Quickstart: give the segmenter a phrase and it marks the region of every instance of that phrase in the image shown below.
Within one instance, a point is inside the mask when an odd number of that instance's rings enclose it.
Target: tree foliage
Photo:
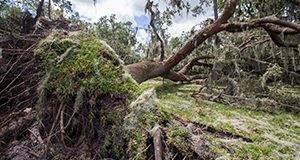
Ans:
[[[16,6],[12,6],[9,4],[13,2],[8,1],[5,1],[1,2],[0,9],[0,19],[1,23],[0,24],[0,28],[2,31],[19,32],[20,32],[22,28],[19,26],[23,26],[22,25],[23,14],[21,8]]]
[[[121,59],[126,60],[126,58],[131,57],[137,58],[137,56],[133,51],[134,47],[137,45],[137,41],[135,35],[135,30],[132,26],[132,23],[128,21],[126,22],[120,22],[117,20],[115,15],[111,15],[110,17],[105,16],[100,18],[98,22],[95,23],[95,32],[98,38],[99,38],[106,41],[116,52],[120,57]]]

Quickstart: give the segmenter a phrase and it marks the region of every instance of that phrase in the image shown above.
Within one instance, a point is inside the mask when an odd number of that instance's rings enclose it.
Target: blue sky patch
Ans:
[[[138,26],[145,27],[149,24],[150,20],[148,16],[142,15],[140,16],[134,16],[134,19]]]

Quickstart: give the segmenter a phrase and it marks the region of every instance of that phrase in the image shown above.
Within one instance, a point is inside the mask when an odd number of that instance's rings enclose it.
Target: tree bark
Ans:
[[[227,0],[222,14],[214,23],[205,27],[201,30],[195,34],[177,51],[169,58],[165,61],[164,65],[167,70],[170,70],[175,66],[182,60],[186,58],[193,50],[201,44],[208,38],[218,33],[223,30],[225,29],[221,27],[223,25],[222,24],[226,23],[228,19],[232,16],[235,10],[235,8],[237,4],[237,0]]]
[[[165,52],[165,47],[164,42],[162,38],[159,34],[155,24],[156,17],[158,14],[159,13],[155,13],[152,8],[153,6],[153,1],[148,0],[145,8],[147,10],[150,12],[151,19],[150,21],[150,25],[156,38],[157,38],[160,43],[160,61],[163,61],[164,60]]]
[[[149,61],[144,61],[140,62],[132,64],[125,66],[125,70],[135,79],[137,83],[141,83],[149,79],[161,76],[169,72],[169,71],[165,69],[165,68],[161,62]]]

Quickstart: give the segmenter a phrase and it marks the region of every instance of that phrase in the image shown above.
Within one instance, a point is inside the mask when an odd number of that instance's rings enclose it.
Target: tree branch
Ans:
[[[52,19],[51,16],[51,0],[49,0],[48,3],[48,16],[50,20]]]
[[[220,26],[223,24],[227,22],[229,18],[234,14],[235,8],[237,4],[237,0],[227,0],[222,14],[214,23],[205,27],[201,30],[197,32],[178,50],[173,53],[173,55],[164,62],[165,70],[168,71],[178,64],[181,60],[185,59],[195,48],[201,44],[208,38],[220,32],[220,31],[225,30]]]
[[[280,47],[297,47],[300,42],[288,42],[283,40],[283,39],[278,35],[283,33],[290,34],[299,34],[300,32],[300,24],[289,22],[288,22],[281,20],[274,16],[270,16],[259,19],[255,19],[248,22],[234,23],[227,23],[222,25],[223,29],[229,32],[242,32],[247,30],[256,28],[261,27],[267,32],[275,44]],[[284,27],[289,27],[287,28],[282,28]]]
[[[271,38],[274,43],[279,47],[298,47],[298,46],[300,42],[288,42],[284,40],[280,37],[280,35],[274,33],[269,31],[267,31],[267,32]]]
[[[261,27],[269,34],[271,38],[277,46],[282,47],[296,47],[300,42],[287,42],[278,34],[292,34],[290,35],[300,34],[300,24],[284,21],[274,16],[270,16],[262,18],[250,20],[251,21],[238,23],[236,22],[228,22],[228,20],[233,14],[235,10],[237,4],[237,0],[227,0],[224,8],[223,12],[219,18],[211,24],[206,26],[201,30],[197,32],[186,41],[183,46],[176,51],[173,52],[172,56],[165,61],[161,63],[156,62],[142,62],[135,64],[127,66],[126,67],[129,71],[129,73],[133,72],[132,74],[134,79],[139,83],[152,78],[160,76],[176,81],[188,80],[191,78],[181,73],[186,73],[186,69],[177,73],[170,70],[184,59],[195,49],[207,39],[212,36],[222,31],[235,32],[241,32]],[[143,68],[138,68],[139,65]]]
[[[246,49],[250,47],[254,47],[254,46],[262,44],[270,41],[270,39],[264,39],[266,40],[262,40],[254,43],[255,44],[246,45],[242,47],[240,47],[240,52],[242,52]]]
[[[274,16],[270,16],[262,18],[258,19],[255,19],[248,22],[232,23],[228,23],[222,24],[222,28],[227,31],[230,32],[242,32],[251,29],[259,27],[264,27],[262,28],[268,27],[271,31],[271,29],[278,32],[289,32],[289,33],[293,32],[294,34],[296,33],[300,33],[300,24],[289,22],[284,21]],[[267,26],[271,24],[276,25],[278,25],[282,27],[287,27],[290,29],[280,28],[275,28],[273,25],[272,29],[270,26]]]
[[[212,67],[212,64],[203,63],[199,62],[199,60],[206,59],[212,59],[216,57],[210,56],[204,56],[202,57],[198,57],[193,59],[181,69],[178,73],[185,74],[191,70],[193,66],[197,65],[199,66],[203,66]]]

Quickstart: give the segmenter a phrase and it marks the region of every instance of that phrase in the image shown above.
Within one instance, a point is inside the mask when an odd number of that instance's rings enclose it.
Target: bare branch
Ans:
[[[267,31],[273,42],[279,47],[298,47],[298,46],[300,43],[300,42],[294,41],[296,42],[288,42],[284,40],[280,37],[281,36],[272,32]]]
[[[184,74],[188,74],[186,73],[191,70],[193,66],[197,65],[200,66],[212,67],[212,64],[203,63],[199,62],[199,60],[206,59],[213,59],[216,57],[210,56],[204,56],[202,57],[198,57],[193,59],[181,69],[178,73]]]
[[[294,33],[300,33],[300,24],[284,21],[274,16],[269,16],[267,17],[262,18],[258,19],[255,19],[247,22],[233,23],[227,23],[222,25],[223,29],[229,32],[240,32],[255,28],[259,27],[263,27],[264,28],[271,24],[275,25],[279,25],[281,27],[287,27],[290,29],[280,28],[273,26],[271,29],[275,31],[289,32],[289,33],[293,32]]]
[[[262,40],[254,43],[255,44],[246,45],[240,48],[240,52],[242,52],[246,49],[250,47],[254,47],[254,46],[262,44],[270,41],[270,39],[264,39],[266,40]]]
[[[284,21],[274,16],[269,16],[259,19],[255,19],[248,22],[234,23],[227,23],[222,25],[222,26],[226,31],[231,32],[242,32],[246,30],[252,29],[260,27],[264,28],[268,33],[275,44],[280,47],[297,47],[300,42],[288,42],[282,39],[279,35],[280,34],[299,34],[300,32],[300,24],[289,22]]]

